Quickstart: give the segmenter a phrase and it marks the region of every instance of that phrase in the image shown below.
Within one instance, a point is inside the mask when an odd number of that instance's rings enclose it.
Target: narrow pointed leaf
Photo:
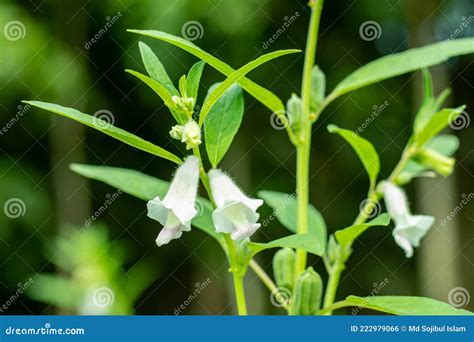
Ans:
[[[157,196],[164,197],[169,187],[169,183],[160,179],[155,178],[135,170],[104,166],[99,166],[80,164],[71,164],[71,170],[85,177],[100,181],[133,196],[146,201],[153,199]],[[225,246],[222,236],[215,231],[212,221],[212,213],[213,209],[211,203],[206,199],[199,197],[196,206],[199,215],[193,219],[192,224],[196,227],[213,237],[223,246]]]
[[[179,92],[178,92],[169,76],[166,71],[160,60],[148,45],[142,42],[139,42],[139,47],[143,63],[150,77],[159,83],[169,91],[172,95],[179,96]]]
[[[462,106],[460,107],[451,109],[451,108],[441,110],[430,117],[430,119],[415,133],[414,138],[414,142],[417,146],[421,147],[439,133],[458,117],[462,113],[466,106]]]
[[[368,228],[376,226],[387,226],[390,222],[390,216],[385,213],[380,215],[376,218],[366,223],[357,225],[350,226],[346,228],[336,231],[335,234],[337,240],[340,245],[344,247],[352,246],[353,241],[368,229]]]
[[[244,111],[244,99],[242,91],[237,84],[228,89],[212,108],[205,121],[204,130],[206,149],[210,163],[215,168],[225,155],[231,144],[241,124]]]
[[[122,129],[116,127],[107,122],[93,116],[81,112],[75,109],[62,106],[55,104],[37,101],[22,101],[31,105],[71,119],[78,122],[102,132],[133,147],[179,164],[181,163],[181,159],[170,152]]]
[[[439,64],[446,61],[450,58],[456,56],[474,53],[474,38],[465,38],[448,41],[445,41],[432,44],[423,47],[412,49],[399,53],[388,55],[373,61],[359,68],[344,79],[338,84],[329,97],[333,99],[341,95],[360,88],[400,75]]]
[[[206,62],[200,61],[196,63],[192,66],[192,67],[188,73],[187,78],[187,85],[186,83],[188,97],[194,98],[197,101],[198,91],[202,74],[204,69],[205,63]]]
[[[309,234],[295,234],[289,236],[266,243],[258,243],[250,242],[248,245],[251,250],[256,254],[264,250],[274,248],[282,248],[286,247],[296,249],[301,249],[313,254],[320,256],[324,253],[324,249],[319,240],[315,237]]]
[[[199,121],[201,125],[203,123],[208,113],[213,106],[224,93],[228,89],[237,81],[243,77],[249,72],[261,65],[269,61],[278,57],[293,53],[298,52],[298,50],[281,50],[273,52],[264,55],[248,63],[242,67],[232,73],[221,83],[217,86],[214,90],[207,98],[204,104],[200,114]]]
[[[370,182],[370,187],[372,190],[375,186],[377,178],[380,168],[380,162],[378,154],[372,144],[367,140],[359,136],[355,133],[346,129],[342,129],[334,125],[329,125],[328,128],[329,132],[338,134],[344,138],[352,147],[355,151],[359,158],[363,164],[369,176]]]
[[[127,30],[130,32],[150,37],[161,40],[176,46],[192,54],[210,65],[220,72],[227,76],[231,74],[235,71],[232,67],[216,58],[185,39],[159,31],[153,30]],[[245,77],[240,79],[238,83],[250,94],[273,112],[279,112],[285,110],[283,103],[275,94]]]
[[[457,309],[447,303],[424,297],[406,296],[373,296],[367,297],[349,296],[346,300],[347,303],[358,307],[366,308],[395,315],[402,315],[406,316],[419,315],[474,315],[473,313],[462,309]]]

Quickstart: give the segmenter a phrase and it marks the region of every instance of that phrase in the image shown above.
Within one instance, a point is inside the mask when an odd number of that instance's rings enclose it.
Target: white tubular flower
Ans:
[[[183,231],[190,231],[191,227],[191,220],[196,216],[197,212],[195,205],[198,187],[199,177],[199,160],[194,156],[189,156],[182,165],[178,168],[167,193],[163,200],[157,197],[147,203],[148,213],[148,217],[152,218],[164,226],[160,232],[156,240],[157,245],[161,246],[168,243],[173,239],[177,239],[181,236]]]
[[[213,222],[217,232],[226,233],[230,233],[233,240],[241,240],[249,237],[261,226],[258,222],[259,214],[255,211],[263,204],[263,200],[250,198],[245,195],[232,180],[229,176],[217,169],[213,169],[209,171],[210,186],[214,201],[217,207],[214,211],[212,215]]]
[[[417,215],[412,215],[409,210],[407,198],[403,190],[397,186],[389,182],[385,182],[382,187],[386,206],[389,213],[396,225],[393,234],[395,241],[405,252],[407,258],[413,257],[414,248],[419,246],[421,240],[432,226],[435,220],[433,216]]]

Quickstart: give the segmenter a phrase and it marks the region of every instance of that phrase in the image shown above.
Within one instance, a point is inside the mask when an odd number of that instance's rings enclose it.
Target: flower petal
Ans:
[[[231,234],[232,239],[239,240],[250,237],[261,225],[257,223],[259,216],[260,215],[243,203],[233,202],[225,206],[218,208],[214,211],[212,216],[214,225],[217,232],[227,233]]]
[[[406,222],[402,224],[398,224],[393,231],[393,235],[397,244],[404,250],[407,258],[411,257],[413,254],[413,247],[418,247],[421,240],[432,226],[435,220],[433,216],[418,215],[413,216],[409,216]]]

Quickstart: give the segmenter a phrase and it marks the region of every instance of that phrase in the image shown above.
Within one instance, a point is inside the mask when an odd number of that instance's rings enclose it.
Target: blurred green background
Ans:
[[[23,106],[20,100],[31,99],[59,103],[92,114],[102,111],[117,125],[176,153],[182,148],[168,138],[172,117],[156,95],[123,70],[127,68],[143,71],[138,49],[139,37],[126,32],[127,28],[156,29],[179,35],[188,22],[197,21],[202,29],[194,43],[236,68],[266,52],[287,48],[304,48],[309,13],[305,1],[251,0],[69,0],[0,0],[0,172],[0,244],[0,314],[108,313],[137,314],[229,314],[233,312],[233,295],[225,257],[212,240],[196,229],[160,249],[153,242],[161,226],[146,217],[146,203],[99,183],[85,180],[67,169],[72,162],[133,168],[163,179],[169,179],[174,165],[133,149],[99,133],[62,118]],[[413,211],[436,216],[438,221],[413,258],[406,260],[387,229],[374,229],[359,239],[347,271],[343,274],[339,298],[349,294],[368,295],[384,283],[381,293],[423,295],[447,301],[455,288],[462,287],[468,295],[474,291],[474,203],[467,203],[444,227],[440,223],[474,190],[474,124],[453,132],[462,140],[455,172],[450,178],[417,181],[408,187]],[[382,175],[387,175],[395,165],[410,134],[411,121],[421,98],[420,73],[396,78],[345,96],[329,107],[315,127],[311,171],[311,200],[325,217],[330,232],[350,224],[356,216],[369,184],[358,159],[348,145],[325,129],[330,122],[355,131],[370,117],[374,118],[361,134],[373,142],[382,158]],[[327,0],[323,14],[317,62],[327,75],[329,90],[356,67],[383,55],[451,37],[474,36],[474,3],[469,0],[434,1]],[[295,153],[284,132],[272,128],[269,111],[246,94],[246,109],[243,124],[230,151],[222,165],[252,196],[262,189],[293,192],[295,187]],[[474,106],[474,58],[466,55],[432,69],[437,90],[450,86],[454,91],[448,102],[454,105],[467,104],[469,114]],[[253,71],[248,77],[279,95],[285,101],[294,92],[299,93],[303,54],[281,57]],[[174,47],[152,39],[144,39],[161,59],[174,82],[197,61],[194,57]],[[283,312],[270,304],[269,294],[250,270],[245,281],[251,314]],[[101,288],[113,289],[112,304],[91,308],[80,299]],[[254,240],[264,241],[288,233],[275,221],[255,234]],[[224,79],[218,72],[206,66],[199,101],[213,83]],[[359,32],[362,25],[370,20],[379,25],[379,38],[365,39]],[[271,274],[271,251],[258,259]],[[309,260],[325,276],[321,259]],[[16,203],[19,214],[5,211],[12,201]],[[461,304],[467,309],[474,310],[474,299]],[[268,207],[261,210],[262,219],[272,214]],[[86,224],[93,216],[100,222],[100,226]],[[277,33],[273,43],[268,40]]]

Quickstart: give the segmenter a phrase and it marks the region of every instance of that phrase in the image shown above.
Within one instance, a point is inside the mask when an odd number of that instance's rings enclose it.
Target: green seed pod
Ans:
[[[311,89],[310,110],[315,113],[319,108],[325,97],[326,87],[326,80],[325,75],[319,67],[315,65],[312,70],[311,75]]]
[[[420,152],[417,158],[419,163],[427,167],[432,169],[441,175],[445,177],[449,176],[452,172],[454,167],[455,162],[454,158],[447,157],[432,149],[428,148],[423,148]]]
[[[287,102],[287,113],[289,118],[289,122],[293,130],[296,131],[300,128],[302,117],[302,104],[301,99],[295,94],[293,94]]]
[[[323,286],[321,278],[318,273],[313,270],[310,266],[305,272],[298,277],[295,288],[293,292],[292,305],[292,313],[295,315],[315,315],[319,311],[321,303]]]
[[[291,291],[293,287],[294,279],[295,257],[295,252],[290,248],[283,248],[278,251],[274,256],[273,261],[273,270],[276,283],[278,287],[285,288]]]

